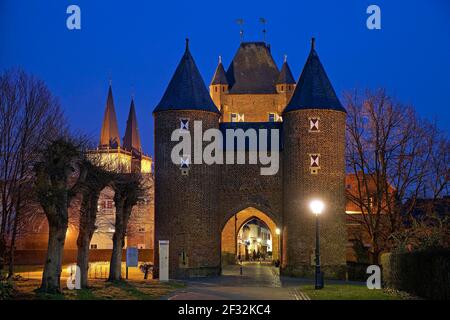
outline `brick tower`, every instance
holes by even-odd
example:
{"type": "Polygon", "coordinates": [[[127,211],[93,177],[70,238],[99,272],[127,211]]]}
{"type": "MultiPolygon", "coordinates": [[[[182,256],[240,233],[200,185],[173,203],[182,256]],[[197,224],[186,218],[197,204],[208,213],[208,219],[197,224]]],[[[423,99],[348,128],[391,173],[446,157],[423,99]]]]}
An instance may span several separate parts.
{"type": "Polygon", "coordinates": [[[312,39],[311,50],[292,97],[283,113],[283,140],[284,144],[283,161],[283,251],[282,271],[287,275],[306,276],[313,275],[314,253],[315,218],[308,205],[312,199],[319,198],[325,203],[325,209],[320,217],[321,263],[327,276],[342,278],[345,274],[345,255],[346,245],[344,179],[345,175],[345,128],[346,112],[338,99],[315,50],[314,39],[312,39]]]}
{"type": "Polygon", "coordinates": [[[186,50],[161,100],[154,110],[155,136],[155,266],[158,267],[158,240],[170,240],[169,259],[169,277],[174,278],[207,275],[216,275],[220,273],[220,236],[216,206],[218,201],[219,169],[217,165],[194,164],[194,159],[185,158],[180,154],[175,164],[171,159],[171,151],[178,142],[171,142],[172,131],[190,132],[192,139],[192,150],[194,150],[194,121],[201,121],[203,130],[219,127],[220,112],[211,99],[198,69],[190,52],[188,40],[186,40],[186,50]]]}

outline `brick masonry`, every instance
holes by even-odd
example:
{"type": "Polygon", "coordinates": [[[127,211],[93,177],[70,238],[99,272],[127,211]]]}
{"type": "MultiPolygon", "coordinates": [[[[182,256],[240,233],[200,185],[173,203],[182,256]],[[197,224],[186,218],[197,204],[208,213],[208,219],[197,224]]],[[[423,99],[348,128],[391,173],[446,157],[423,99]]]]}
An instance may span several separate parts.
{"type": "Polygon", "coordinates": [[[193,120],[203,120],[203,130],[219,127],[219,115],[203,111],[162,111],[154,114],[155,124],[155,259],[157,267],[157,240],[170,240],[170,276],[174,278],[198,275],[219,274],[221,266],[221,245],[225,255],[234,244],[234,214],[245,215],[245,209],[254,208],[272,229],[276,226],[282,226],[282,272],[287,275],[312,276],[315,239],[314,232],[314,217],[308,206],[311,199],[318,197],[326,203],[326,208],[321,218],[321,256],[326,276],[333,278],[345,278],[346,251],[345,204],[344,186],[345,112],[313,109],[289,112],[283,119],[283,139],[284,149],[281,156],[280,170],[274,176],[261,176],[259,165],[190,165],[189,175],[182,175],[178,164],[173,164],[170,158],[171,150],[177,142],[170,142],[171,132],[179,127],[180,118],[189,118],[191,124],[189,128],[193,136],[193,120]],[[320,168],[317,174],[311,174],[309,153],[320,153],[320,168]],[[320,117],[320,132],[309,132],[309,117],[320,117]]]}

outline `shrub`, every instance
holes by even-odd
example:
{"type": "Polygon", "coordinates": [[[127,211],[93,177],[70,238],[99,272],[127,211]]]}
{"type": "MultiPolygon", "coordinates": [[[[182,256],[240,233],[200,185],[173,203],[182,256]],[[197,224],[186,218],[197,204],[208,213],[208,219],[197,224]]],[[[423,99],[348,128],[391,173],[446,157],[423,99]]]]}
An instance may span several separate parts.
{"type": "Polygon", "coordinates": [[[0,300],[5,300],[10,299],[13,297],[14,293],[14,287],[11,281],[0,281],[0,300]]]}
{"type": "Polygon", "coordinates": [[[450,249],[429,249],[425,250],[408,252],[401,252],[382,255],[383,275],[384,281],[386,286],[399,290],[405,291],[411,294],[425,298],[432,299],[450,299],[450,249]]]}

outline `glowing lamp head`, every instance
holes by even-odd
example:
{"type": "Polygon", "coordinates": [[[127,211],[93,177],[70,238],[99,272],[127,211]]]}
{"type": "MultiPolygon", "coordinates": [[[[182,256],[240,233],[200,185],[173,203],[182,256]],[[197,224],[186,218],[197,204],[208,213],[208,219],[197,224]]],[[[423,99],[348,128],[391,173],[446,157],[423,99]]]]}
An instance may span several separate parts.
{"type": "Polygon", "coordinates": [[[257,242],[260,243],[261,242],[261,238],[257,238],[257,242]]]}
{"type": "Polygon", "coordinates": [[[314,200],[310,202],[310,208],[312,212],[316,215],[317,215],[321,214],[324,208],[324,203],[322,201],[318,200],[314,200]]]}
{"type": "Polygon", "coordinates": [[[275,233],[278,235],[280,235],[281,231],[280,228],[276,228],[275,233]]]}

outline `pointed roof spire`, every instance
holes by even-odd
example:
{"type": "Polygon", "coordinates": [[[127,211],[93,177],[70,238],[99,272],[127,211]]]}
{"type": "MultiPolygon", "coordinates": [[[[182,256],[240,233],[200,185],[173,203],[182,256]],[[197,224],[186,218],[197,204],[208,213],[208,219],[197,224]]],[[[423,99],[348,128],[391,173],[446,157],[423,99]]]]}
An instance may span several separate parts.
{"type": "Polygon", "coordinates": [[[161,100],[153,111],[156,112],[170,110],[200,110],[219,113],[207,90],[204,82],[189,49],[189,40],[186,38],[186,49],[175,71],[161,100]]]}
{"type": "Polygon", "coordinates": [[[315,39],[312,37],[311,44],[311,50],[297,84],[296,88],[290,101],[283,112],[285,113],[291,111],[303,109],[326,109],[347,112],[341,104],[335,92],[316,51],[315,50],[315,39]]]}
{"type": "Polygon", "coordinates": [[[287,62],[287,55],[284,55],[284,62],[281,69],[280,73],[278,77],[277,84],[294,84],[296,83],[291,71],[291,70],[287,62]]]}
{"type": "Polygon", "coordinates": [[[120,147],[120,140],[118,127],[113,98],[112,91],[112,87],[110,83],[109,87],[108,94],[104,116],[103,122],[101,130],[100,142],[99,146],[102,147],[116,148],[120,147]]]}
{"type": "Polygon", "coordinates": [[[141,153],[142,151],[136,115],[135,110],[134,98],[132,96],[130,107],[127,123],[125,134],[123,141],[123,148],[131,152],[136,152],[141,153]]]}
{"type": "Polygon", "coordinates": [[[228,85],[228,81],[226,77],[226,73],[222,63],[222,59],[220,55],[219,57],[219,62],[210,85],[219,85],[221,84],[228,85]]]}

